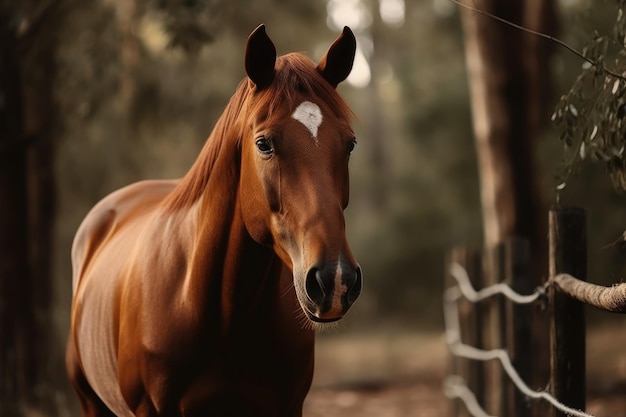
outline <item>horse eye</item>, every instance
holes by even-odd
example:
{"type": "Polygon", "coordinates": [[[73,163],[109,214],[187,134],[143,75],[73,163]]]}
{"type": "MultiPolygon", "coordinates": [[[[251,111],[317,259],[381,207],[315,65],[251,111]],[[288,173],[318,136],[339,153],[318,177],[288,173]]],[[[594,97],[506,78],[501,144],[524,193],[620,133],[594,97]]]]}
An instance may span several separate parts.
{"type": "Polygon", "coordinates": [[[274,150],[272,145],[270,141],[266,138],[262,137],[257,139],[255,143],[259,152],[265,155],[267,155],[272,154],[274,150]]]}
{"type": "Polygon", "coordinates": [[[353,139],[348,145],[348,153],[351,155],[355,148],[357,143],[356,139],[353,139]]]}

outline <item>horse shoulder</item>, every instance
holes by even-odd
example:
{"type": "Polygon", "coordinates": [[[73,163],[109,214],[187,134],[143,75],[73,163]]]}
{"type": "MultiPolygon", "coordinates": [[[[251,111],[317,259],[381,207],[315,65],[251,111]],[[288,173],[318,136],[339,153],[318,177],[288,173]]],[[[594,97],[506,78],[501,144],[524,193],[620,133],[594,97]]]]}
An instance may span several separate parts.
{"type": "Polygon", "coordinates": [[[135,183],[120,189],[110,194],[98,202],[89,212],[81,224],[75,236],[72,247],[71,254],[73,269],[73,289],[75,292],[80,277],[84,275],[85,270],[98,250],[118,228],[130,219],[131,215],[139,209],[160,200],[173,189],[178,181],[150,180],[135,183]]]}

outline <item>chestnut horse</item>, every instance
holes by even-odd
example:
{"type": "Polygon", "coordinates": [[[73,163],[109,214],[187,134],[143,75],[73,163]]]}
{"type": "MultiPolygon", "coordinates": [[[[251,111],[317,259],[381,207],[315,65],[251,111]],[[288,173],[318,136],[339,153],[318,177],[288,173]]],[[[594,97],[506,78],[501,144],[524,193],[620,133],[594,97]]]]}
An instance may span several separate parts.
{"type": "Polygon", "coordinates": [[[245,57],[246,79],[240,84],[191,169],[181,180],[142,181],[112,193],[94,207],[79,227],[72,250],[74,296],[67,354],[68,375],[79,397],[83,416],[302,416],[302,405],[311,383],[313,373],[314,329],[320,323],[336,321],[344,315],[362,291],[361,271],[348,245],[343,212],[349,200],[348,162],[356,142],[350,124],[352,113],[335,89],[351,72],[356,46],[355,37],[347,26],[317,65],[303,54],[290,54],[277,58],[275,49],[262,24],[249,36],[245,57]]]}

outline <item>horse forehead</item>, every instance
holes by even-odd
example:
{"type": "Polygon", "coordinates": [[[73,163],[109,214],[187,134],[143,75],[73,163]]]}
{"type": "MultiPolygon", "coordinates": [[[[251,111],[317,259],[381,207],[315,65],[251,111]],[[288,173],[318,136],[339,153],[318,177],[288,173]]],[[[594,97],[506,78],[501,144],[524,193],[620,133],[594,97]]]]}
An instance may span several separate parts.
{"type": "Polygon", "coordinates": [[[291,117],[304,125],[311,134],[312,138],[317,142],[318,129],[324,119],[321,108],[316,104],[310,101],[305,100],[298,105],[292,114],[291,117]]]}

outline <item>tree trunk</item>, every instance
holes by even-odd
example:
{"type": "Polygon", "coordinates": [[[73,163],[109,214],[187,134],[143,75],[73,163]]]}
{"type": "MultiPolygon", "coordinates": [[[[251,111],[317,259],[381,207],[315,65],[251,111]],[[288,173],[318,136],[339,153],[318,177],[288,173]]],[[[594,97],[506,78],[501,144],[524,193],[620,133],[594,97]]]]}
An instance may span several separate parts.
{"type": "MultiPolygon", "coordinates": [[[[533,152],[540,120],[536,109],[546,108],[541,103],[540,85],[544,86],[548,73],[538,76],[537,67],[545,64],[545,55],[536,37],[485,16],[464,9],[462,13],[475,139],[479,165],[483,213],[485,246],[489,248],[509,237],[524,237],[530,240],[533,259],[540,260],[534,274],[535,284],[540,285],[546,266],[546,217],[538,182],[533,152]]],[[[540,30],[541,15],[546,13],[545,7],[538,7],[535,3],[552,3],[546,0],[482,0],[471,5],[497,16],[522,25],[528,22],[540,30]]]]}
{"type": "Polygon", "coordinates": [[[54,2],[37,3],[19,2],[12,7],[0,6],[0,416],[24,415],[35,408],[48,415],[55,415],[55,394],[58,390],[59,348],[52,337],[54,325],[52,310],[52,235],[55,204],[53,126],[55,118],[52,91],[54,78],[55,24],[59,20],[54,15],[58,4],[54,2]]]}
{"type": "Polygon", "coordinates": [[[28,256],[28,222],[26,154],[27,150],[22,129],[22,102],[21,98],[18,43],[16,34],[10,23],[10,14],[5,10],[0,10],[0,99],[0,171],[0,334],[2,335],[0,345],[0,415],[17,415],[20,402],[24,402],[29,385],[33,385],[34,375],[33,363],[29,360],[34,356],[34,344],[29,343],[29,337],[35,334],[33,311],[30,307],[30,280],[28,256]]]}
{"type": "MultiPolygon", "coordinates": [[[[534,155],[534,145],[542,121],[547,120],[546,103],[550,89],[549,71],[545,69],[551,45],[544,40],[481,14],[462,8],[462,16],[475,140],[478,160],[483,220],[485,253],[492,255],[497,244],[514,237],[529,239],[532,261],[531,286],[541,286],[547,273],[547,212],[542,201],[534,155]]],[[[542,32],[553,29],[556,18],[553,0],[477,0],[466,3],[470,6],[515,23],[542,32]]],[[[549,378],[549,368],[546,320],[535,313],[533,342],[537,365],[533,367],[533,380],[528,382],[537,386],[545,385],[549,378]]],[[[488,348],[496,348],[497,332],[501,327],[498,321],[501,317],[492,317],[489,325],[488,348]]],[[[495,263],[488,255],[486,265],[488,285],[493,284],[495,263]]],[[[498,395],[487,406],[487,412],[499,412],[498,395]]]]}
{"type": "Polygon", "coordinates": [[[55,144],[58,124],[53,92],[56,75],[55,57],[58,31],[61,16],[60,1],[49,1],[46,10],[32,17],[30,29],[20,37],[24,133],[29,145],[27,155],[27,191],[30,282],[29,307],[33,313],[35,333],[28,341],[38,347],[30,361],[36,364],[35,385],[29,387],[33,395],[35,408],[54,416],[59,386],[59,371],[64,371],[64,341],[57,340],[54,326],[53,301],[54,286],[53,269],[53,235],[56,205],[55,144]]]}

